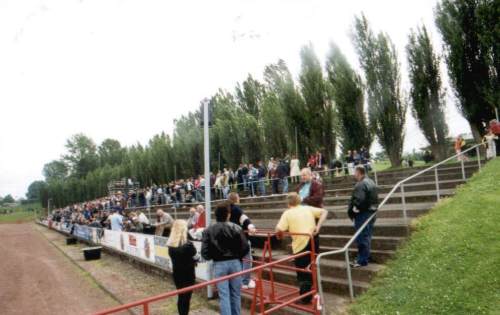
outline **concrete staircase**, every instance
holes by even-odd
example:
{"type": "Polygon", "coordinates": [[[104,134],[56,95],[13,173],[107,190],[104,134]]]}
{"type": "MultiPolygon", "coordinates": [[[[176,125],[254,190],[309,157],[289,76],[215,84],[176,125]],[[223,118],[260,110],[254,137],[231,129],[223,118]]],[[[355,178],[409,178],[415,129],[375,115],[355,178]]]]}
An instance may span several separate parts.
{"type": "MultiPolygon", "coordinates": [[[[396,192],[378,212],[372,243],[372,253],[373,263],[366,267],[352,270],[352,276],[355,294],[359,294],[367,289],[371,280],[378,272],[384,268],[384,263],[393,256],[397,248],[406,240],[409,235],[408,221],[404,221],[403,212],[402,193],[396,192]]],[[[320,242],[320,251],[328,251],[341,248],[345,245],[355,232],[352,222],[348,219],[346,211],[354,183],[352,176],[324,177],[325,195],[324,204],[329,213],[328,219],[322,228],[320,242]]],[[[405,185],[405,202],[408,219],[415,218],[428,212],[437,202],[435,175],[433,171],[415,178],[405,185]]],[[[257,228],[274,228],[282,213],[286,208],[285,195],[280,195],[249,198],[242,198],[241,207],[252,220],[257,228]]],[[[343,255],[323,260],[321,267],[323,278],[324,292],[345,295],[349,294],[345,261],[343,255]]],[[[446,164],[438,168],[440,198],[446,198],[454,195],[456,187],[466,181],[463,175],[468,178],[479,168],[476,162],[466,162],[463,172],[461,165],[457,163],[446,164]]],[[[379,189],[379,197],[381,201],[397,182],[423,169],[419,167],[385,171],[377,174],[379,189]]],[[[273,239],[273,259],[279,259],[291,254],[290,241],[273,239]]],[[[295,272],[275,270],[275,279],[280,282],[296,284],[295,272]]],[[[253,238],[254,259],[261,259],[263,240],[253,238]]],[[[177,218],[188,218],[189,204],[176,210],[177,218]]],[[[357,251],[355,242],[349,251],[352,258],[356,256],[357,251]]],[[[292,184],[289,191],[292,191],[296,185],[292,184]]]]}

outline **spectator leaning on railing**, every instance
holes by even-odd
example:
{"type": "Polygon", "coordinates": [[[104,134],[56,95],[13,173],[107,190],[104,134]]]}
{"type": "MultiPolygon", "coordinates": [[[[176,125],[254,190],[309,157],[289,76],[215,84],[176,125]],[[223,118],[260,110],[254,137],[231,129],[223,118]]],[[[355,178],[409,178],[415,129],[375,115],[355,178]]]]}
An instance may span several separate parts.
{"type": "MultiPolygon", "coordinates": [[[[276,233],[285,232],[307,234],[314,234],[314,245],[316,253],[319,252],[319,233],[322,225],[326,219],[328,212],[324,209],[301,205],[301,197],[296,193],[289,193],[287,199],[289,209],[283,213],[276,227],[276,233]]],[[[292,251],[295,254],[312,250],[310,237],[297,235],[292,235],[292,251]]],[[[310,291],[312,287],[312,275],[309,273],[297,271],[297,278],[300,288],[300,295],[304,294],[310,291]]],[[[303,269],[308,267],[311,263],[311,255],[305,255],[294,260],[295,267],[303,269]]],[[[310,303],[312,296],[310,295],[301,300],[301,303],[306,304],[310,303]]]]}
{"type": "Polygon", "coordinates": [[[164,232],[165,228],[170,228],[174,220],[173,219],[169,214],[165,212],[161,209],[158,209],[156,213],[157,217],[157,224],[155,225],[156,229],[155,231],[155,235],[160,236],[162,236],[164,232]]]}

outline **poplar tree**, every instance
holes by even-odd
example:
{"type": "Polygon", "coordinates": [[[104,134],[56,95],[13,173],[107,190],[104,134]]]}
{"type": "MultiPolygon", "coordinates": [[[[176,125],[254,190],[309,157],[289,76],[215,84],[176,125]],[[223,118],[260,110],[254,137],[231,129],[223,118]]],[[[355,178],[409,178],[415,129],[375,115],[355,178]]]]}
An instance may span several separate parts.
{"type": "Polygon", "coordinates": [[[404,131],[407,105],[403,98],[401,90],[400,64],[399,64],[395,47],[387,34],[381,32],[375,35],[371,29],[365,16],[355,17],[355,25],[353,37],[353,41],[358,54],[360,64],[364,71],[367,88],[368,102],[368,112],[370,127],[387,154],[393,167],[401,165],[401,159],[404,141],[404,131]]]}
{"type": "Polygon", "coordinates": [[[369,149],[371,144],[372,140],[364,110],[364,97],[362,81],[359,75],[354,71],[337,45],[333,43],[331,43],[326,63],[326,70],[331,88],[332,97],[334,101],[340,127],[341,136],[341,144],[343,151],[352,150],[358,150],[362,147],[369,149]]]}
{"type": "Polygon", "coordinates": [[[412,30],[409,36],[409,42],[406,47],[409,71],[409,76],[411,85],[410,98],[411,111],[430,146],[433,153],[438,160],[442,160],[446,157],[447,147],[446,139],[448,131],[444,111],[445,107],[444,96],[439,68],[439,58],[434,52],[427,30],[425,26],[414,31],[412,30]]]}

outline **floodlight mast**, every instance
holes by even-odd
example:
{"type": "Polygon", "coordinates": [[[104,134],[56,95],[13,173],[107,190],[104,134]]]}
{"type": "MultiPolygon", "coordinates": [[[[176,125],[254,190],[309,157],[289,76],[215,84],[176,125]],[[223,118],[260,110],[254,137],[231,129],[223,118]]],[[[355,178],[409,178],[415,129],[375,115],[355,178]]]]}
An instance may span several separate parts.
{"type": "MultiPolygon", "coordinates": [[[[205,204],[205,209],[206,227],[209,227],[211,223],[211,197],[210,176],[209,137],[209,99],[206,98],[202,100],[203,116],[204,142],[204,172],[205,204]]],[[[211,271],[212,269],[211,262],[208,262],[207,274],[208,278],[207,280],[211,280],[212,276],[211,271]]],[[[207,290],[207,294],[208,298],[212,298],[213,294],[212,287],[208,285],[207,290]]]]}

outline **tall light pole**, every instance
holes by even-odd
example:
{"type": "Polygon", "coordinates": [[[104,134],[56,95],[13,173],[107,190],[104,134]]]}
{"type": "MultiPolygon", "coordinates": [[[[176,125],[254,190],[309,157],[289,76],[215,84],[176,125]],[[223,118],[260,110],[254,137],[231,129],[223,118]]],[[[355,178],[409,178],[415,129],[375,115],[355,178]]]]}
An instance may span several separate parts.
{"type": "MultiPolygon", "coordinates": [[[[209,108],[208,110],[209,103],[209,99],[202,100],[203,114],[203,118],[204,126],[203,124],[204,134],[204,164],[205,184],[204,182],[205,190],[205,209],[206,223],[206,227],[209,227],[211,223],[211,198],[210,175],[209,142],[209,108]]],[[[208,298],[212,298],[213,294],[212,287],[208,285],[207,290],[207,294],[208,298]]],[[[208,277],[207,281],[211,279],[211,270],[212,268],[210,260],[208,263],[208,277]]]]}
{"type": "Polygon", "coordinates": [[[298,136],[297,127],[295,127],[295,143],[296,155],[296,159],[300,158],[299,157],[298,152],[298,136]]]}

